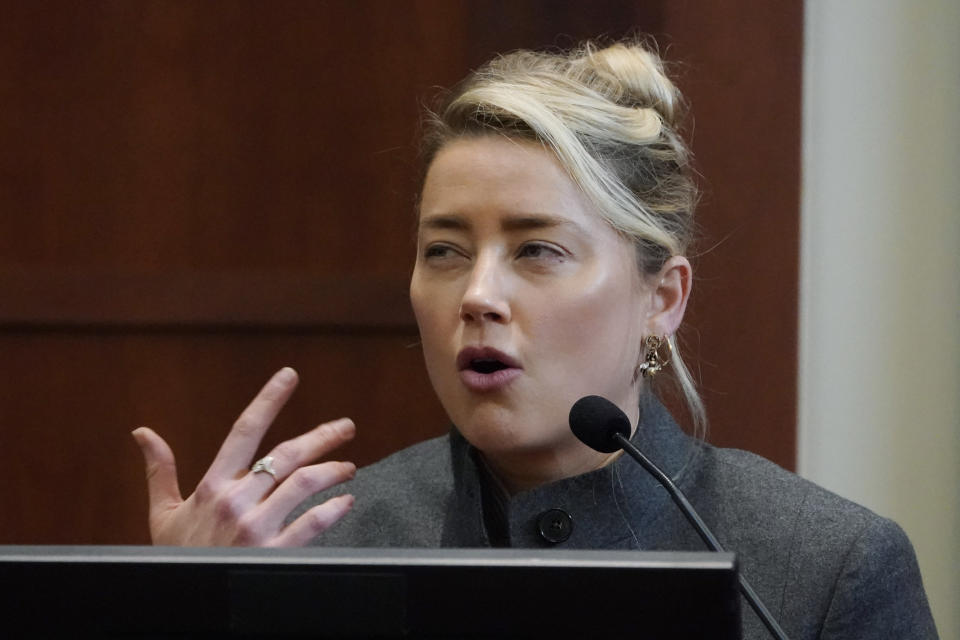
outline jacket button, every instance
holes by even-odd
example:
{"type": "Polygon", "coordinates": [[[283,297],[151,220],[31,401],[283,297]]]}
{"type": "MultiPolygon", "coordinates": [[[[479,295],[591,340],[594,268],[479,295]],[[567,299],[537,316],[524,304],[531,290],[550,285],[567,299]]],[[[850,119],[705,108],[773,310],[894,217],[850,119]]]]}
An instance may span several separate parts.
{"type": "Polygon", "coordinates": [[[556,544],[567,540],[572,533],[573,523],[572,517],[567,513],[560,509],[551,509],[541,513],[537,520],[537,526],[541,537],[548,542],[556,544]]]}

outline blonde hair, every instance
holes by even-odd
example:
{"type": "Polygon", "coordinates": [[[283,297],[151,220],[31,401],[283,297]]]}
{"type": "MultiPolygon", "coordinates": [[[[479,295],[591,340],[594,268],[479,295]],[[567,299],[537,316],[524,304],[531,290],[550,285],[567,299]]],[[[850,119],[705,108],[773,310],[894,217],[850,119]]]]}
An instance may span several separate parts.
{"type": "MultiPolygon", "coordinates": [[[[601,48],[590,41],[569,52],[552,53],[521,50],[495,58],[469,75],[445,100],[439,110],[427,112],[422,147],[424,166],[428,167],[440,149],[450,141],[465,136],[496,134],[537,141],[549,147],[608,224],[635,243],[639,270],[650,275],[658,272],[669,257],[686,253],[693,239],[693,215],[698,196],[688,149],[678,132],[684,106],[681,94],[665,74],[663,62],[655,52],[638,41],[625,41],[601,48]]],[[[687,404],[698,436],[705,432],[707,417],[691,376],[671,335],[673,376],[687,404]]]]}

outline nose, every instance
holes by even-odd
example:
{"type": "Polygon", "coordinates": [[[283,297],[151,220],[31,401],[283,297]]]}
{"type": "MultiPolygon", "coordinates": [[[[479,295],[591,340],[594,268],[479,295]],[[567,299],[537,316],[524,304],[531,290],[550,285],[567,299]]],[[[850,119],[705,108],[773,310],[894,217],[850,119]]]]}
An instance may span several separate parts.
{"type": "Polygon", "coordinates": [[[478,259],[470,274],[460,307],[460,319],[467,323],[495,322],[500,323],[507,323],[510,319],[510,307],[505,289],[504,275],[498,265],[495,256],[485,256],[478,259]]]}

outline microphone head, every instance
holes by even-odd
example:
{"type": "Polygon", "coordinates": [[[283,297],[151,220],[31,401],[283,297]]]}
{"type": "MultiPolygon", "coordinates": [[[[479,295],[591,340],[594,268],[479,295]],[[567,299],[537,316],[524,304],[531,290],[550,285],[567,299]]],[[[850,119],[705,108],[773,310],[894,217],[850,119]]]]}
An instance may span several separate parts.
{"type": "Polygon", "coordinates": [[[631,428],[630,421],[624,412],[612,402],[600,396],[593,395],[583,397],[572,406],[569,415],[569,421],[570,427],[575,436],[585,444],[595,450],[606,453],[614,452],[622,448],[613,437],[618,433],[629,439],[631,428]]]}

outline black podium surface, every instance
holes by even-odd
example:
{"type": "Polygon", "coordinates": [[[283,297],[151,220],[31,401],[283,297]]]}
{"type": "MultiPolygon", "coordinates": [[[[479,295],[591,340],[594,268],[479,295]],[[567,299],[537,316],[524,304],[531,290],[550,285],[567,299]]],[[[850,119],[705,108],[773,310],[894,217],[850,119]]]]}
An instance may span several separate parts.
{"type": "Polygon", "coordinates": [[[736,561],[733,553],[507,550],[342,549],[278,550],[217,548],[0,546],[0,576],[6,595],[0,599],[0,618],[7,629],[27,629],[41,635],[87,632],[112,637],[174,637],[273,636],[421,638],[585,637],[596,638],[740,638],[740,611],[736,561]]]}

